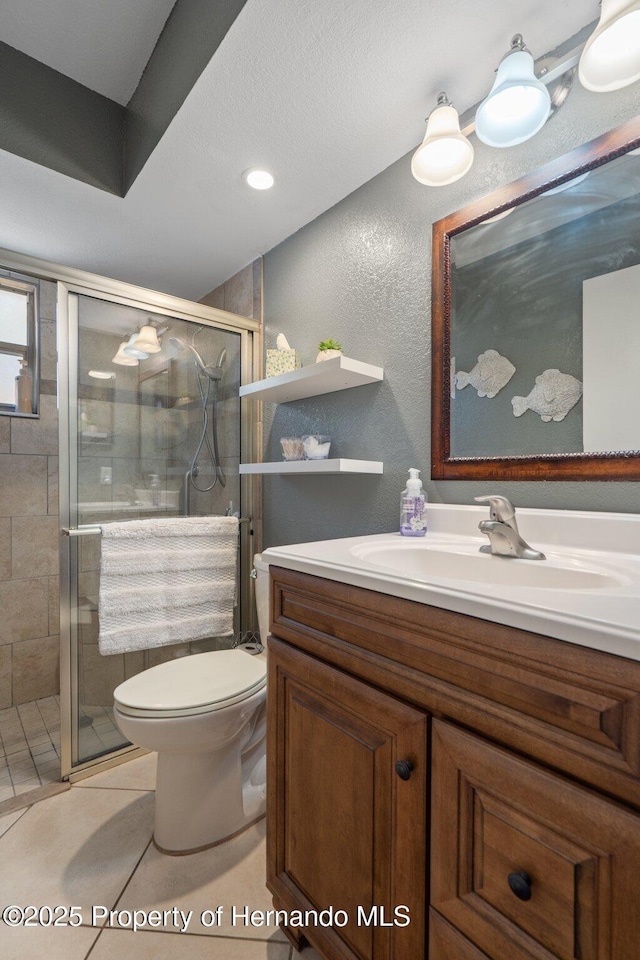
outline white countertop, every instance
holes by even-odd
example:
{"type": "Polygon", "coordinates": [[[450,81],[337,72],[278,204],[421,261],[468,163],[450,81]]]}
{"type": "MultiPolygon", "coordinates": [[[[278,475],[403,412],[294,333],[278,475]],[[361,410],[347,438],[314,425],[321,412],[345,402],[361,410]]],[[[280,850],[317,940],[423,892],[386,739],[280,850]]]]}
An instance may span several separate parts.
{"type": "Polygon", "coordinates": [[[488,518],[488,508],[462,505],[429,504],[429,530],[425,538],[406,538],[397,533],[305,543],[266,549],[262,558],[270,564],[493,621],[640,661],[640,515],[550,510],[517,509],[517,518],[521,535],[531,546],[547,554],[543,562],[478,555],[478,548],[489,541],[476,529],[480,521],[488,518]],[[481,581],[468,580],[450,571],[456,567],[455,557],[460,558],[460,567],[475,567],[478,558],[481,581]],[[448,574],[426,573],[418,552],[414,570],[410,551],[420,551],[432,570],[438,567],[438,558],[447,559],[448,574]],[[558,579],[585,576],[586,587],[570,588],[554,584],[553,570],[558,570],[558,579]],[[545,586],[526,586],[529,569],[534,580],[542,573],[531,568],[545,564],[545,586]]]}

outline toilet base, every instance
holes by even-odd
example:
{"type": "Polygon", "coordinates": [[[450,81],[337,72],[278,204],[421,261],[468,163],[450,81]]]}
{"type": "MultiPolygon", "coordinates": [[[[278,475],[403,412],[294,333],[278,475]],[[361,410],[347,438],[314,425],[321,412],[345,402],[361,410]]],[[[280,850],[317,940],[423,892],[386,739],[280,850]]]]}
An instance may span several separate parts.
{"type": "Polygon", "coordinates": [[[177,857],[190,855],[204,851],[220,845],[240,835],[260,821],[265,817],[266,813],[263,813],[230,835],[198,847],[182,850],[173,850],[167,849],[159,845],[156,840],[154,835],[152,838],[153,845],[157,851],[165,855],[177,857]]]}
{"type": "Polygon", "coordinates": [[[115,706],[114,716],[121,731],[133,743],[158,752],[155,804],[154,842],[158,850],[171,855],[183,855],[213,846],[241,832],[264,815],[266,808],[266,691],[264,687],[250,697],[211,712],[177,717],[143,717],[124,714],[115,706]]]}

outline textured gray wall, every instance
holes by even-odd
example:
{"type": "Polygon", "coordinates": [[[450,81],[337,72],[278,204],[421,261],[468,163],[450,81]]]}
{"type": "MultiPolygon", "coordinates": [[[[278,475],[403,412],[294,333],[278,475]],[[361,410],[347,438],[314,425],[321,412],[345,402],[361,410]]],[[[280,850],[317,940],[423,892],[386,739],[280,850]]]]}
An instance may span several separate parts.
{"type": "Polygon", "coordinates": [[[609,130],[639,113],[640,83],[613,94],[590,94],[577,85],[562,109],[535,138],[519,147],[496,151],[475,142],[476,160],[469,175],[443,190],[423,187],[411,177],[408,155],[268,253],[264,259],[266,347],[273,347],[278,332],[283,330],[308,363],[314,361],[318,340],[330,336],[343,341],[344,354],[385,367],[385,382],[293,404],[265,407],[265,459],[280,459],[279,437],[317,431],[333,435],[335,455],[384,460],[384,476],[272,477],[264,479],[265,546],[397,530],[400,497],[409,466],[421,468],[429,496],[433,501],[470,503],[477,494],[499,491],[526,506],[633,512],[640,510],[640,483],[614,483],[429,481],[430,449],[430,314],[431,228],[434,221],[609,130]]]}

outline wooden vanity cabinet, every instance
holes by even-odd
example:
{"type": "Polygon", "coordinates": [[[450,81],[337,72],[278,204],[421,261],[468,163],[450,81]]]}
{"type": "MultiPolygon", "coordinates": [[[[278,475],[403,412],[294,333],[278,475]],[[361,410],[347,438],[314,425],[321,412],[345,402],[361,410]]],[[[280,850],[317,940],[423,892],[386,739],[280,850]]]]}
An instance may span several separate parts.
{"type": "Polygon", "coordinates": [[[269,641],[268,820],[268,883],[278,910],[345,910],[349,923],[284,927],[298,947],[306,937],[326,960],[638,960],[640,956],[640,901],[635,892],[640,876],[640,663],[500,625],[271,566],[272,636],[269,641]],[[412,921],[404,927],[404,910],[394,915],[395,907],[407,907],[412,921]],[[369,924],[374,906],[379,925],[369,924]]]}

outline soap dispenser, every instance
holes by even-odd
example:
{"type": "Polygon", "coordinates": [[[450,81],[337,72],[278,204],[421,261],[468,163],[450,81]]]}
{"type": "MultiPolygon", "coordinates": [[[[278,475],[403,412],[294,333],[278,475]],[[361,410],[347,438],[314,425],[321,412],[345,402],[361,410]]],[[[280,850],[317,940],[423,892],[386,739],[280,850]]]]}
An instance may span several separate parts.
{"type": "Polygon", "coordinates": [[[23,413],[33,413],[32,400],[32,389],[33,381],[29,369],[28,360],[22,360],[19,375],[15,378],[16,382],[16,411],[23,413]]]}
{"type": "Polygon", "coordinates": [[[412,467],[409,471],[409,479],[401,497],[400,532],[403,536],[424,537],[427,531],[426,498],[422,486],[422,482],[419,477],[420,471],[412,467]]]}

